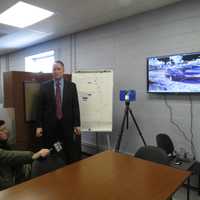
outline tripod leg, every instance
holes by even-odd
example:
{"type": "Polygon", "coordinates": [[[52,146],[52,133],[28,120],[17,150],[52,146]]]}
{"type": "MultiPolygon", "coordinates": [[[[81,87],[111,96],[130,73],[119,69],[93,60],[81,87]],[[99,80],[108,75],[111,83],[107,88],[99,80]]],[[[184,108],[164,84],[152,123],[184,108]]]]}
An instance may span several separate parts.
{"type": "Polygon", "coordinates": [[[130,113],[133,120],[135,124],[139,134],[144,144],[144,146],[148,146],[147,145],[145,141],[141,131],[134,116],[132,110],[129,108],[128,110],[130,113]]]}
{"type": "Polygon", "coordinates": [[[125,121],[127,118],[128,109],[126,107],[125,109],[123,119],[121,126],[120,134],[119,134],[117,142],[115,149],[116,152],[119,152],[120,146],[121,141],[122,137],[124,131],[125,121]]]}
{"type": "Polygon", "coordinates": [[[126,119],[127,117],[126,124],[127,127],[126,127],[128,131],[129,125],[129,112],[127,112],[126,119]]]}

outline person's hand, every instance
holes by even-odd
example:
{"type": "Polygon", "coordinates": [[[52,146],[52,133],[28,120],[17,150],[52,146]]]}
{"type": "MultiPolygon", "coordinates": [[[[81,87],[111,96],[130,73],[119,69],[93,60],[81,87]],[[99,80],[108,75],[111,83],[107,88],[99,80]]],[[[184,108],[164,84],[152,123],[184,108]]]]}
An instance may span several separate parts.
{"type": "Polygon", "coordinates": [[[74,131],[75,135],[80,135],[81,134],[80,127],[74,127],[74,131]]]}
{"type": "Polygon", "coordinates": [[[0,131],[0,141],[4,141],[8,139],[8,133],[3,131],[0,131]]]}
{"type": "Polygon", "coordinates": [[[40,157],[44,157],[43,158],[48,156],[50,152],[49,149],[42,149],[39,151],[40,157]]]}
{"type": "Polygon", "coordinates": [[[48,156],[50,152],[50,150],[48,149],[41,149],[41,150],[37,152],[34,154],[33,153],[32,159],[35,160],[41,157],[44,158],[48,156]]]}
{"type": "Polygon", "coordinates": [[[36,137],[41,137],[43,134],[43,128],[36,128],[36,137]]]}

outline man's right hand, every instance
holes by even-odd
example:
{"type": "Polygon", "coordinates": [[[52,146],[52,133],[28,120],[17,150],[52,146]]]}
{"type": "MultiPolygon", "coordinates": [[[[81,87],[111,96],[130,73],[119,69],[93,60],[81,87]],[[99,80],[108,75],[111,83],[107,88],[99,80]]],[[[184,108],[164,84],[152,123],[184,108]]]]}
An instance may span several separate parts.
{"type": "Polygon", "coordinates": [[[32,159],[35,160],[41,157],[44,158],[48,156],[50,152],[49,149],[41,149],[41,150],[33,154],[32,159]]]}
{"type": "Polygon", "coordinates": [[[41,137],[43,134],[43,128],[36,128],[36,137],[41,137]]]}

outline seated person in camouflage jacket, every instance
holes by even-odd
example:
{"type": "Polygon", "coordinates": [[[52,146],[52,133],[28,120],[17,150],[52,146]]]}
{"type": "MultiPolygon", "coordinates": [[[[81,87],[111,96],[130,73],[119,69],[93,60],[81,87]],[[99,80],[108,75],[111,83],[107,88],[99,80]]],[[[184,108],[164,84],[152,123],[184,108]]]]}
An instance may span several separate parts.
{"type": "Polygon", "coordinates": [[[41,157],[45,157],[49,155],[49,150],[47,149],[42,149],[38,152],[34,153],[30,151],[19,151],[11,150],[11,149],[7,142],[9,134],[8,131],[5,126],[5,122],[2,120],[0,120],[0,190],[7,188],[26,179],[26,177],[28,173],[28,170],[30,173],[31,167],[31,163],[35,160],[41,157]],[[25,165],[28,164],[30,165],[25,165]]]}

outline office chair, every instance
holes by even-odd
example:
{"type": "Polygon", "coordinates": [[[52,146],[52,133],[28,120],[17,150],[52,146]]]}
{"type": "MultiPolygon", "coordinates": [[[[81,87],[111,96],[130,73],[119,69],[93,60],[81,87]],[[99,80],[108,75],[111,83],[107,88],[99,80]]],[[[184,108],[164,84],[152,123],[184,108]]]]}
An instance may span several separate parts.
{"type": "Polygon", "coordinates": [[[158,147],[152,146],[145,146],[147,147],[143,147],[139,148],[135,154],[135,157],[150,161],[151,161],[161,164],[168,165],[169,163],[169,159],[166,153],[165,152],[165,151],[158,147]]]}
{"type": "Polygon", "coordinates": [[[164,150],[167,154],[168,156],[171,160],[175,158],[176,157],[174,149],[174,147],[173,143],[171,139],[167,134],[161,133],[156,136],[156,140],[157,146],[164,150]]]}
{"type": "MultiPolygon", "coordinates": [[[[171,139],[167,134],[161,133],[156,136],[156,140],[157,146],[164,150],[167,154],[170,161],[170,163],[169,165],[176,168],[184,170],[191,170],[195,162],[193,161],[187,161],[184,159],[182,159],[176,155],[173,143],[171,139]]],[[[188,195],[189,197],[190,187],[190,182],[189,184],[190,179],[188,179],[187,186],[188,195]]]]}

